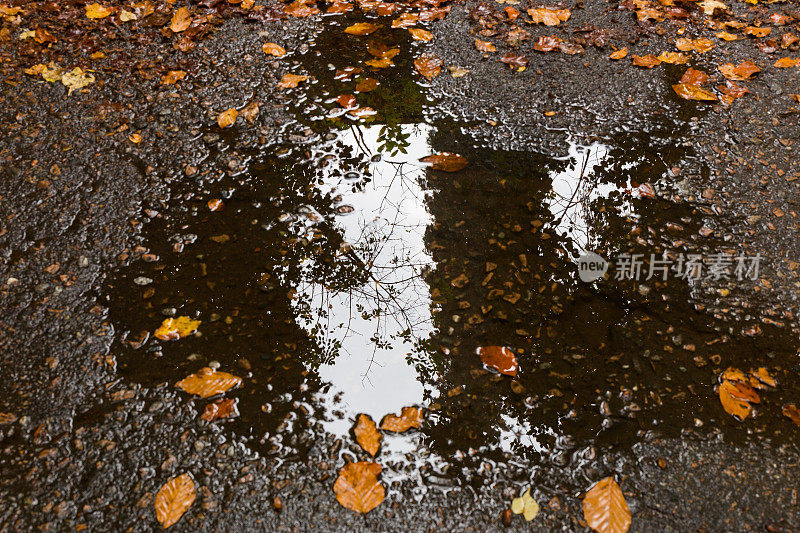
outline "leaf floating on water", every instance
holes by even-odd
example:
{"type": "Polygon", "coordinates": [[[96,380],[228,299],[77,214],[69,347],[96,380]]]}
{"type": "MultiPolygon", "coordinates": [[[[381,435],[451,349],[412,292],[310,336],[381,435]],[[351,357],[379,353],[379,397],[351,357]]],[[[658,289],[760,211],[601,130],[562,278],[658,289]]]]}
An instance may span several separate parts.
{"type": "Polygon", "coordinates": [[[554,26],[558,25],[562,22],[566,21],[571,17],[571,12],[567,9],[532,8],[527,10],[528,13],[531,17],[531,23],[536,24],[544,24],[547,26],[554,26]]]}
{"type": "Polygon", "coordinates": [[[401,14],[399,18],[392,21],[391,28],[407,28],[415,25],[419,20],[419,15],[410,13],[401,14]]]}
{"type": "Polygon", "coordinates": [[[412,428],[420,428],[423,418],[423,409],[412,406],[402,408],[400,417],[393,414],[388,414],[382,419],[380,428],[387,431],[402,433],[412,428]]]}
{"type": "Polygon", "coordinates": [[[275,43],[265,43],[262,47],[263,52],[269,55],[277,57],[282,57],[286,55],[286,50],[281,46],[275,43]]]}
{"type": "Polygon", "coordinates": [[[218,124],[220,128],[226,128],[232,126],[236,121],[238,117],[238,112],[235,108],[231,108],[221,113],[218,118],[218,124]]]}
{"type": "Polygon", "coordinates": [[[86,17],[90,19],[102,19],[112,14],[112,10],[98,3],[93,3],[85,6],[86,13],[86,17]]]}
{"type": "Polygon", "coordinates": [[[367,22],[362,22],[353,24],[347,27],[344,31],[349,34],[358,36],[362,36],[370,34],[377,30],[378,28],[375,24],[367,22]]]}
{"type": "Polygon", "coordinates": [[[733,368],[728,368],[722,375],[722,382],[718,389],[718,394],[722,405],[725,411],[744,420],[751,414],[752,410],[750,403],[757,403],[761,400],[755,390],[747,384],[749,380],[747,376],[740,370],[733,368]]]}
{"type": "Polygon", "coordinates": [[[187,7],[180,7],[174,14],[171,20],[170,29],[175,33],[180,33],[188,29],[191,24],[191,16],[189,11],[187,7]]]}
{"type": "Polygon", "coordinates": [[[745,61],[736,66],[730,63],[724,64],[718,67],[721,73],[728,79],[735,81],[744,81],[750,79],[755,73],[760,72],[761,69],[751,61],[745,61]]]}
{"type": "Polygon", "coordinates": [[[175,386],[190,394],[195,394],[202,398],[206,398],[227,392],[228,390],[241,384],[242,380],[238,377],[228,373],[214,370],[208,367],[204,367],[195,374],[189,376],[178,382],[175,386]]]}
{"type": "Polygon", "coordinates": [[[424,42],[428,42],[433,39],[433,34],[426,30],[418,28],[409,28],[408,30],[414,40],[419,40],[424,42]]]}
{"type": "Polygon", "coordinates": [[[597,533],[626,533],[631,525],[631,513],[620,488],[613,477],[607,477],[595,484],[586,494],[582,503],[585,521],[597,533]]]}
{"type": "Polygon", "coordinates": [[[782,412],[783,414],[792,420],[795,424],[800,425],[800,409],[794,404],[788,404],[783,407],[782,412]]]}
{"type": "Polygon", "coordinates": [[[665,51],[658,55],[657,59],[664,63],[673,64],[684,64],[688,62],[688,58],[684,54],[680,52],[667,52],[665,51]]]}
{"type": "Polygon", "coordinates": [[[213,421],[218,419],[229,418],[238,416],[238,411],[237,407],[238,399],[220,399],[207,405],[201,417],[201,419],[208,421],[213,421]]]}
{"type": "Polygon", "coordinates": [[[157,519],[164,529],[168,528],[177,522],[190,507],[196,498],[195,485],[189,474],[185,473],[170,480],[160,488],[155,498],[155,509],[157,519]]]}
{"type": "Polygon", "coordinates": [[[776,387],[777,383],[775,379],[771,376],[767,369],[763,367],[761,367],[756,370],[751,370],[750,373],[751,375],[750,384],[755,387],[759,388],[763,388],[763,386],[759,386],[758,383],[771,387],[776,387]]]}
{"type": "Polygon", "coordinates": [[[304,18],[321,12],[313,5],[309,5],[301,0],[297,0],[285,6],[284,11],[287,15],[293,16],[299,18],[304,18]]]}
{"type": "Polygon", "coordinates": [[[366,513],[377,507],[385,499],[385,488],[377,478],[382,470],[381,465],[373,462],[356,462],[347,464],[341,468],[333,489],[340,504],[346,508],[359,513],[366,513]]]}
{"type": "Polygon", "coordinates": [[[349,109],[354,109],[358,107],[357,101],[355,95],[339,95],[336,99],[337,103],[344,108],[349,109]]]}
{"type": "Polygon", "coordinates": [[[710,78],[705,72],[691,68],[689,68],[684,74],[679,83],[682,84],[699,86],[706,82],[710,78]]]}
{"type": "Polygon", "coordinates": [[[684,84],[676,84],[671,87],[681,98],[688,100],[716,101],[717,97],[712,93],[696,85],[684,84]]]}
{"type": "Polygon", "coordinates": [[[159,328],[154,333],[157,338],[165,341],[172,340],[177,340],[183,337],[193,334],[202,322],[185,316],[181,316],[176,318],[168,318],[164,320],[159,328]]]}
{"type": "Polygon", "coordinates": [[[539,504],[530,496],[530,489],[528,489],[521,497],[513,499],[511,509],[514,514],[523,514],[526,521],[531,521],[538,515],[539,509],[539,504]]]}
{"type": "Polygon", "coordinates": [[[498,346],[490,346],[486,347],[480,347],[475,350],[477,354],[483,363],[485,365],[496,370],[502,374],[516,377],[518,370],[518,362],[513,351],[506,347],[498,346]]]}
{"type": "Polygon", "coordinates": [[[355,87],[356,91],[364,93],[365,92],[369,92],[376,89],[380,84],[380,83],[377,79],[368,77],[358,82],[355,87]]]}
{"type": "Polygon", "coordinates": [[[369,415],[363,414],[359,414],[354,431],[358,444],[368,453],[374,457],[380,447],[382,436],[375,423],[369,415]]]}
{"type": "Polygon", "coordinates": [[[426,78],[431,79],[435,78],[440,72],[443,62],[436,55],[427,54],[414,60],[415,69],[426,78]]]}
{"type": "Polygon", "coordinates": [[[466,167],[468,163],[467,159],[460,155],[455,153],[443,152],[444,153],[430,155],[420,159],[421,162],[430,164],[432,169],[447,172],[456,172],[461,170],[466,167]]]}
{"type": "Polygon", "coordinates": [[[308,75],[297,75],[288,73],[284,74],[281,80],[278,84],[278,87],[286,89],[291,88],[296,88],[300,82],[308,80],[308,75]]]}

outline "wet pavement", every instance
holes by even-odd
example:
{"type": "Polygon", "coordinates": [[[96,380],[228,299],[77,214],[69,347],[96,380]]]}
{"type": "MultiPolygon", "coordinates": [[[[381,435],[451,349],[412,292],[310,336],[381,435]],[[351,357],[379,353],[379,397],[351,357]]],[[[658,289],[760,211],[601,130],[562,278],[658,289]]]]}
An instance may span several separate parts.
{"type": "MultiPolygon", "coordinates": [[[[49,523],[52,530],[83,524],[155,529],[152,495],[168,478],[188,469],[201,487],[198,506],[178,526],[188,530],[233,528],[410,529],[496,529],[510,500],[529,485],[543,509],[535,530],[580,529],[580,497],[597,479],[616,474],[634,515],[632,531],[791,529],[796,527],[797,427],[781,410],[800,398],[796,382],[798,342],[789,313],[774,313],[791,295],[765,306],[752,279],[692,279],[673,268],[645,279],[616,279],[620,254],[642,254],[645,273],[654,258],[725,253],[750,257],[754,249],[718,230],[741,223],[743,215],[722,208],[703,190],[715,169],[699,139],[710,109],[670,97],[635,104],[662,108],[614,128],[589,128],[568,112],[573,122],[539,129],[519,110],[514,119],[502,109],[512,98],[485,107],[464,103],[492,85],[473,71],[460,104],[447,74],[428,82],[414,71],[413,59],[426,47],[378,18],[379,29],[367,37],[343,33],[360,15],[324,17],[297,52],[282,60],[290,72],[311,77],[274,97],[281,114],[268,129],[220,128],[211,119],[185,133],[189,157],[132,207],[135,228],[104,273],[87,282],[85,312],[101,319],[100,346],[92,355],[112,368],[96,402],[34,428],[26,415],[5,428],[3,467],[11,506],[4,520],[14,530],[49,523]],[[347,461],[365,459],[351,432],[357,414],[366,413],[377,421],[410,405],[425,409],[424,424],[417,430],[385,437],[378,457],[389,492],[386,503],[363,519],[339,507],[331,492],[336,470],[347,461]],[[198,417],[211,402],[174,390],[175,383],[207,366],[243,377],[242,385],[224,395],[236,399],[236,417],[207,423],[198,417]],[[743,422],[724,411],[716,387],[728,367],[767,370],[778,386],[763,388],[755,416],[743,422]],[[512,378],[480,363],[477,350],[502,345],[514,352],[520,371],[512,378]],[[197,333],[174,342],[152,335],[162,321],[181,315],[202,321],[197,333]],[[607,277],[589,283],[579,279],[580,256],[590,251],[613,260],[607,277]],[[470,163],[458,172],[437,171],[419,159],[443,151],[460,154],[470,163]],[[21,484],[22,472],[47,479],[28,494],[21,484]],[[393,67],[365,68],[364,61],[389,56],[393,67]],[[114,476],[134,476],[136,487],[121,490],[114,476]]],[[[458,5],[442,24],[462,24],[466,9],[458,5]]],[[[481,62],[462,57],[445,61],[480,69],[481,62]]],[[[434,49],[446,58],[448,41],[437,38],[434,49]]],[[[783,265],[765,264],[768,281],[783,265]]],[[[262,99],[255,90],[245,100],[262,99]]]]}

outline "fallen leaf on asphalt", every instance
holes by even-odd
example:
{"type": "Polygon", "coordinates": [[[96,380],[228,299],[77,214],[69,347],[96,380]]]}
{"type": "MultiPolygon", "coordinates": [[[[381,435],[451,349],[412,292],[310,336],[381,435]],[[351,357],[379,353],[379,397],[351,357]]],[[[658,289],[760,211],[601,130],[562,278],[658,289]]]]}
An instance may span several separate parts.
{"type": "Polygon", "coordinates": [[[462,77],[468,73],[469,73],[469,70],[461,67],[453,66],[447,67],[450,71],[453,78],[458,78],[462,77]]]}
{"type": "Polygon", "coordinates": [[[136,14],[123,9],[121,9],[119,17],[121,22],[128,22],[133,20],[137,20],[138,18],[136,14]]]}
{"type": "Polygon", "coordinates": [[[685,38],[678,38],[676,41],[676,47],[682,51],[695,51],[701,53],[707,52],[714,48],[714,42],[706,38],[701,38],[693,40],[685,38]]]}
{"type": "Polygon", "coordinates": [[[515,355],[513,351],[506,347],[498,346],[477,347],[476,352],[483,364],[498,371],[502,374],[508,375],[513,377],[517,377],[518,367],[518,363],[515,355]]]}
{"type": "Polygon", "coordinates": [[[460,155],[455,153],[443,152],[445,153],[436,154],[424,157],[419,160],[422,162],[430,164],[432,169],[447,172],[456,172],[461,170],[468,165],[467,159],[460,155]]]}
{"type": "Polygon", "coordinates": [[[358,82],[355,87],[356,91],[364,93],[365,92],[369,92],[376,89],[380,84],[378,80],[374,78],[365,78],[358,82]]]}
{"type": "Polygon", "coordinates": [[[384,431],[399,432],[404,432],[412,428],[420,428],[423,418],[423,409],[412,406],[402,407],[400,416],[389,414],[383,417],[380,426],[384,431]]]}
{"type": "Polygon", "coordinates": [[[507,64],[511,67],[521,71],[526,67],[529,61],[526,57],[520,54],[516,54],[512,52],[508,52],[501,57],[500,61],[507,64]]]}
{"type": "Polygon", "coordinates": [[[628,49],[629,48],[625,47],[623,48],[618,50],[610,54],[609,58],[613,60],[617,60],[625,58],[628,54],[628,49]]]}
{"type": "Polygon", "coordinates": [[[372,456],[375,456],[381,444],[382,436],[375,423],[369,415],[364,414],[360,414],[357,419],[357,423],[354,429],[356,440],[363,449],[372,456]]]}
{"type": "Polygon", "coordinates": [[[771,28],[767,27],[757,27],[749,26],[744,29],[744,33],[747,35],[751,35],[758,38],[765,37],[771,33],[771,28]]]}
{"type": "Polygon", "coordinates": [[[620,488],[613,477],[607,477],[595,484],[586,494],[582,503],[585,521],[597,533],[626,533],[631,525],[631,513],[620,488]]]}
{"type": "Polygon", "coordinates": [[[346,508],[359,513],[367,513],[379,505],[385,499],[385,489],[377,478],[383,468],[378,464],[373,462],[356,462],[347,464],[341,468],[333,489],[340,504],[346,508]]]}
{"type": "Polygon", "coordinates": [[[439,74],[443,63],[441,59],[434,55],[430,54],[426,54],[414,60],[415,69],[426,78],[432,79],[439,74]]]}
{"type": "Polygon", "coordinates": [[[179,33],[184,31],[190,27],[191,23],[191,18],[190,13],[187,7],[180,7],[174,14],[171,20],[170,29],[175,33],[179,33]]]}
{"type": "Polygon", "coordinates": [[[688,58],[682,53],[678,52],[668,52],[664,51],[656,58],[662,62],[670,64],[684,64],[688,62],[688,58]]]}
{"type": "Polygon", "coordinates": [[[347,27],[344,31],[349,34],[359,36],[363,36],[372,33],[378,29],[376,25],[368,22],[364,22],[362,23],[356,23],[347,27]]]}
{"type": "Polygon", "coordinates": [[[536,24],[542,23],[548,26],[555,26],[569,19],[571,15],[570,11],[567,9],[532,8],[531,8],[526,11],[531,17],[531,23],[536,24]]]}
{"type": "Polygon", "coordinates": [[[224,204],[223,200],[219,199],[212,199],[207,202],[207,205],[210,211],[218,211],[222,209],[224,205],[224,204]]]}
{"type": "Polygon", "coordinates": [[[203,398],[207,398],[215,395],[224,393],[230,389],[241,384],[241,378],[228,373],[214,370],[208,367],[205,367],[196,373],[191,375],[176,383],[176,387],[190,394],[194,394],[203,398]]]}
{"type": "Polygon", "coordinates": [[[523,514],[526,521],[531,521],[538,515],[539,509],[539,504],[530,496],[530,489],[527,489],[521,497],[513,499],[512,502],[511,509],[514,514],[523,514]]]}
{"type": "Polygon", "coordinates": [[[238,399],[220,399],[207,405],[201,417],[201,419],[208,421],[213,421],[219,419],[234,417],[238,415],[237,405],[238,399]]]}
{"type": "Polygon", "coordinates": [[[632,63],[637,66],[649,68],[652,68],[661,64],[661,60],[660,60],[655,56],[651,54],[648,54],[644,56],[640,56],[636,55],[632,56],[632,63]]]}
{"type": "Polygon", "coordinates": [[[474,42],[476,49],[482,52],[496,52],[496,46],[492,42],[488,41],[482,41],[475,38],[474,42]]]}
{"type": "Polygon", "coordinates": [[[736,66],[730,63],[724,64],[718,67],[719,71],[728,79],[735,81],[742,81],[750,79],[752,75],[762,70],[751,61],[745,61],[736,66]]]}
{"type": "Polygon", "coordinates": [[[177,522],[190,507],[196,498],[195,485],[192,479],[187,472],[170,480],[160,488],[155,498],[155,509],[157,519],[164,529],[168,528],[177,522]]]}
{"type": "Polygon", "coordinates": [[[698,5],[702,8],[704,13],[707,15],[713,15],[715,10],[720,9],[724,11],[728,8],[725,4],[717,0],[702,0],[698,5]]]}
{"type": "Polygon", "coordinates": [[[142,136],[140,134],[134,133],[129,136],[129,141],[135,144],[139,144],[142,140],[142,136]]]}
{"type": "Polygon", "coordinates": [[[676,84],[671,87],[681,98],[688,100],[716,101],[717,97],[712,93],[696,85],[686,84],[676,84]]]}
{"type": "Polygon", "coordinates": [[[286,50],[281,46],[275,43],[265,43],[262,47],[263,52],[270,55],[277,57],[282,57],[286,54],[286,50]]]}
{"type": "Polygon", "coordinates": [[[93,75],[84,72],[81,68],[77,67],[71,71],[64,73],[61,77],[61,81],[64,86],[68,88],[68,94],[71,94],[75,90],[82,89],[96,82],[93,75]]]}
{"type": "Polygon", "coordinates": [[[800,66],[800,59],[796,58],[785,57],[780,59],[775,62],[774,66],[780,68],[784,68],[795,67],[800,66]]]}
{"type": "Polygon", "coordinates": [[[724,85],[717,86],[717,89],[724,94],[720,99],[725,105],[731,105],[734,100],[743,96],[750,91],[746,88],[738,85],[734,82],[726,79],[726,84],[724,85]]]}
{"type": "Polygon", "coordinates": [[[418,28],[409,28],[408,30],[411,35],[413,39],[425,42],[428,42],[433,39],[433,34],[426,30],[418,28]]]}
{"type": "Polygon", "coordinates": [[[708,81],[709,77],[705,72],[692,68],[688,68],[684,74],[679,83],[682,84],[699,86],[708,81]]]}
{"type": "Polygon", "coordinates": [[[285,6],[284,12],[289,15],[298,18],[304,18],[321,12],[313,5],[309,5],[300,0],[296,0],[293,2],[285,6]]]}
{"type": "Polygon", "coordinates": [[[171,85],[176,83],[184,79],[188,74],[184,71],[177,70],[172,70],[167,72],[167,74],[162,77],[162,84],[167,85],[171,85]]]}
{"type": "Polygon", "coordinates": [[[537,40],[533,45],[534,50],[542,52],[549,52],[554,50],[559,47],[559,46],[562,41],[561,39],[555,36],[540,36],[537,40]]]}
{"type": "Polygon", "coordinates": [[[109,16],[112,12],[111,9],[107,8],[102,5],[98,3],[93,3],[85,6],[86,13],[86,17],[90,19],[102,19],[109,16]]]}
{"type": "Polygon", "coordinates": [[[800,425],[800,409],[794,404],[788,404],[783,407],[782,412],[785,416],[791,419],[795,424],[800,425]]]}
{"type": "Polygon", "coordinates": [[[288,73],[284,74],[281,80],[278,84],[278,87],[286,89],[291,88],[296,88],[300,82],[304,81],[308,79],[308,75],[297,75],[288,73]]]}
{"type": "Polygon", "coordinates": [[[236,121],[238,117],[238,112],[235,108],[231,108],[221,113],[218,117],[218,124],[220,128],[226,128],[232,126],[236,121]]]}

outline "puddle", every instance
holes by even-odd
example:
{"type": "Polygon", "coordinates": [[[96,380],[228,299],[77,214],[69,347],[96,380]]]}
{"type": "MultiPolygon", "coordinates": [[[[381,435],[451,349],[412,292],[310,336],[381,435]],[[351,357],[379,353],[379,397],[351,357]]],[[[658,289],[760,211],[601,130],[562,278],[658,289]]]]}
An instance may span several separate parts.
{"type": "Polygon", "coordinates": [[[752,432],[789,435],[779,407],[800,392],[785,378],[795,367],[796,342],[785,330],[762,324],[763,335],[748,335],[753,322],[725,323],[699,308],[692,296],[697,289],[684,280],[633,282],[612,277],[593,283],[580,282],[575,260],[584,250],[610,258],[619,253],[710,252],[725,243],[696,239],[706,213],[702,205],[680,199],[679,168],[702,168],[688,148],[675,147],[668,134],[631,133],[582,145],[574,143],[563,157],[480,148],[470,135],[471,124],[424,120],[425,88],[412,71],[411,58],[417,46],[384,25],[372,38],[400,48],[394,67],[367,74],[381,81],[378,88],[357,98],[378,113],[367,121],[348,116],[335,101],[367,73],[342,81],[336,72],[366,60],[365,39],[342,34],[343,21],[332,18],[300,62],[317,80],[294,93],[298,116],[296,143],[255,153],[237,150],[235,136],[215,144],[232,163],[224,170],[200,163],[198,175],[176,185],[169,205],[152,211],[142,233],[142,246],[106,285],[106,296],[119,336],[116,347],[124,377],[147,385],[177,381],[212,362],[244,379],[244,385],[229,395],[238,398],[239,417],[222,423],[265,453],[288,449],[302,455],[303,445],[293,428],[314,425],[349,442],[355,415],[368,412],[376,421],[408,404],[427,408],[426,422],[420,432],[387,437],[381,457],[407,465],[385,473],[393,479],[412,478],[420,461],[444,473],[443,462],[524,460],[574,466],[594,458],[593,446],[618,447],[660,435],[721,432],[733,440],[752,432]],[[766,393],[759,417],[744,426],[722,411],[714,389],[721,369],[767,366],[782,386],[766,393]],[[515,381],[482,367],[474,351],[480,346],[506,346],[515,351],[521,370],[515,381]],[[164,317],[181,314],[203,320],[198,335],[163,343],[151,335],[164,317]],[[442,151],[463,154],[471,164],[456,174],[434,171],[419,163],[421,157],[442,151]],[[208,201],[222,199],[223,210],[209,211],[208,201]]]}

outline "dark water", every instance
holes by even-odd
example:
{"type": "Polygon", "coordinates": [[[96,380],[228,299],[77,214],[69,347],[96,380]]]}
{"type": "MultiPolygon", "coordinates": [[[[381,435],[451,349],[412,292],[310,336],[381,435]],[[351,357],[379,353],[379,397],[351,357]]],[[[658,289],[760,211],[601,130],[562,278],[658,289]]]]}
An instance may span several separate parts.
{"type": "Polygon", "coordinates": [[[671,276],[666,282],[605,279],[589,284],[579,280],[576,258],[587,249],[610,259],[620,253],[712,253],[727,250],[724,242],[697,238],[703,217],[714,216],[703,204],[682,200],[681,167],[703,167],[688,147],[676,147],[671,140],[681,129],[631,133],[589,143],[573,142],[563,157],[483,148],[470,134],[471,124],[425,119],[433,105],[411,63],[416,47],[403,31],[383,28],[368,38],[343,34],[344,22],[332,19],[299,63],[317,79],[289,92],[296,106],[293,142],[255,152],[237,147],[235,130],[223,132],[215,149],[237,155],[240,167],[224,172],[198,164],[198,174],[176,185],[168,208],[144,226],[142,246],[158,260],[135,255],[105,288],[119,337],[116,348],[125,378],[148,385],[177,381],[211,363],[244,378],[244,385],[226,396],[238,398],[239,417],[221,423],[266,454],[282,446],[303,452],[293,429],[313,423],[347,440],[356,414],[366,412],[376,420],[409,404],[427,408],[426,422],[419,432],[387,438],[381,456],[413,463],[420,455],[443,462],[464,456],[490,460],[509,456],[567,466],[593,454],[591,447],[624,447],[648,437],[719,433],[732,440],[760,431],[787,440],[794,430],[779,409],[798,395],[788,373],[796,371],[797,341],[782,328],[747,320],[723,321],[697,307],[699,284],[671,276]],[[730,366],[746,370],[764,365],[780,381],[777,389],[763,392],[758,417],[742,423],[724,412],[714,389],[721,371],[730,366]],[[336,70],[363,64],[370,39],[401,48],[393,67],[337,81],[336,70]],[[479,346],[507,346],[516,352],[521,371],[515,380],[484,369],[475,353],[479,346]],[[357,102],[378,112],[368,120],[352,119],[334,100],[367,75],[382,82],[376,91],[357,95],[357,102]],[[158,341],[151,334],[170,313],[202,319],[198,335],[171,342],[158,341]],[[427,169],[418,158],[443,151],[460,153],[471,162],[462,172],[446,173],[427,169]],[[224,209],[210,212],[207,202],[222,198],[224,209]],[[141,276],[154,280],[143,287],[133,281],[141,276]],[[758,324],[761,335],[747,333],[758,324]]]}

